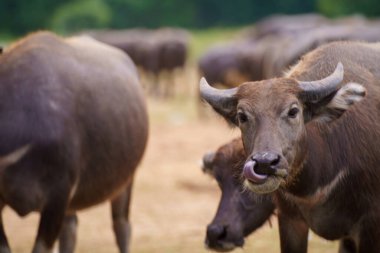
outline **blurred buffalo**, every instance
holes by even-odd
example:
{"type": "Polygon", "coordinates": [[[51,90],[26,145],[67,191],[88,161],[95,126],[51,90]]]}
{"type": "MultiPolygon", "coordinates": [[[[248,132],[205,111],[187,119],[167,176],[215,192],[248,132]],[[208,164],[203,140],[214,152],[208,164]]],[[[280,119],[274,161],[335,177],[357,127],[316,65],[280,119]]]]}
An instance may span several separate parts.
{"type": "Polygon", "coordinates": [[[119,48],[128,54],[139,68],[149,87],[150,92],[158,96],[169,96],[173,94],[174,74],[177,69],[183,69],[187,60],[190,34],[186,31],[181,29],[167,28],[163,28],[155,30],[141,29],[117,30],[95,31],[86,32],[86,34],[100,41],[119,48]],[[165,72],[167,78],[164,80],[160,80],[160,73],[165,72]]]}

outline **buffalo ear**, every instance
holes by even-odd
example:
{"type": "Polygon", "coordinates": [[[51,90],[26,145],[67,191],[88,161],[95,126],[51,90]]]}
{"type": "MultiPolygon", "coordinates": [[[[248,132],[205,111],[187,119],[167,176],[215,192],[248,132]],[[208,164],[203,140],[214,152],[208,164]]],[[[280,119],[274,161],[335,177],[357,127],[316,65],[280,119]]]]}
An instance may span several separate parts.
{"type": "Polygon", "coordinates": [[[225,102],[224,104],[217,107],[212,106],[212,108],[220,115],[224,117],[227,122],[233,126],[238,126],[237,115],[237,99],[232,100],[231,98],[231,101],[225,102]]]}
{"type": "Polygon", "coordinates": [[[329,122],[339,118],[339,117],[343,115],[346,110],[355,103],[360,101],[364,98],[366,94],[366,90],[361,84],[350,82],[343,86],[335,92],[316,102],[305,102],[305,113],[304,111],[305,122],[312,120],[317,120],[321,122],[329,122]]]}
{"type": "Polygon", "coordinates": [[[213,163],[216,153],[214,152],[208,152],[203,156],[202,163],[202,170],[203,172],[212,176],[214,175],[213,168],[213,163]]]}

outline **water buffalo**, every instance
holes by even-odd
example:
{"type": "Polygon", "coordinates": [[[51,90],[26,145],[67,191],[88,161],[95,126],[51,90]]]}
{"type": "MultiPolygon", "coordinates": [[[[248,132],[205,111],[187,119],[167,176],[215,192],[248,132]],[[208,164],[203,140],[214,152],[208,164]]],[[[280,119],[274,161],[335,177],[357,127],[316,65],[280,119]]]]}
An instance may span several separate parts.
{"type": "Polygon", "coordinates": [[[227,87],[235,87],[242,82],[260,80],[263,78],[262,66],[262,62],[266,52],[265,50],[267,47],[268,39],[264,39],[256,42],[242,42],[226,45],[219,45],[212,48],[203,55],[200,59],[198,65],[200,73],[205,76],[212,86],[221,85],[227,87]]]}
{"type": "Polygon", "coordinates": [[[357,41],[376,42],[380,40],[380,36],[378,32],[379,28],[379,25],[373,22],[362,23],[365,21],[355,23],[342,20],[338,22],[314,28],[301,33],[278,36],[268,46],[268,53],[264,59],[263,76],[266,78],[278,77],[282,75],[284,71],[296,63],[302,55],[324,44],[335,41],[350,40],[357,41]]]}
{"type": "Polygon", "coordinates": [[[237,247],[242,247],[244,243],[244,238],[260,227],[270,218],[274,211],[275,207],[270,196],[261,196],[244,190],[241,184],[242,182],[240,172],[246,157],[240,137],[222,146],[215,152],[206,154],[203,158],[203,171],[210,175],[217,181],[222,193],[217,212],[212,222],[207,228],[205,243],[206,247],[218,251],[230,251],[237,247]]]}
{"type": "MultiPolygon", "coordinates": [[[[245,237],[249,235],[264,224],[265,220],[269,220],[275,209],[275,206],[270,196],[261,196],[251,192],[250,194],[242,188],[241,171],[246,159],[246,156],[242,142],[240,138],[232,140],[228,143],[223,145],[215,152],[210,152],[203,156],[203,171],[216,179],[222,191],[222,196],[217,211],[216,215],[212,222],[207,228],[206,238],[205,243],[207,248],[217,251],[228,251],[238,247],[242,246],[245,237]]],[[[356,249],[351,246],[352,242],[348,239],[344,239],[340,241],[340,253],[356,253],[356,249]]],[[[299,246],[301,250],[305,245],[301,244],[299,246]]],[[[301,229],[303,224],[299,224],[301,229]]],[[[287,236],[292,237],[289,233],[287,236]]]]}
{"type": "Polygon", "coordinates": [[[285,15],[273,15],[263,19],[256,23],[253,32],[249,33],[251,38],[260,38],[264,37],[268,35],[272,35],[291,34],[302,33],[308,30],[313,29],[321,25],[328,23],[329,21],[328,19],[320,15],[311,13],[311,14],[285,15]]]}
{"type": "MultiPolygon", "coordinates": [[[[113,207],[114,229],[118,235],[128,234],[128,221],[129,199],[135,170],[142,157],[146,145],[148,133],[148,122],[145,102],[134,65],[127,55],[119,50],[89,38],[81,37],[62,39],[48,32],[40,32],[28,36],[7,48],[0,58],[0,135],[2,139],[0,147],[0,197],[1,208],[8,205],[22,217],[33,211],[41,212],[41,216],[33,253],[51,253],[54,242],[60,236],[61,252],[73,252],[76,221],[75,212],[104,201],[113,197],[113,207]]],[[[0,229],[0,252],[11,252],[2,225],[0,229]]],[[[126,252],[127,238],[117,237],[121,252],[126,252]]]]}
{"type": "Polygon", "coordinates": [[[162,28],[153,30],[145,29],[140,29],[93,31],[87,31],[86,34],[102,42],[119,48],[126,52],[132,59],[135,64],[140,68],[142,75],[145,79],[150,93],[156,96],[168,96],[174,94],[174,80],[161,80],[160,75],[164,71],[170,79],[174,79],[175,70],[184,68],[186,62],[190,36],[188,32],[182,29],[174,28],[162,28]]]}
{"type": "Polygon", "coordinates": [[[155,32],[156,44],[157,49],[158,47],[158,55],[159,68],[161,73],[160,84],[160,92],[162,96],[166,97],[170,97],[174,95],[176,87],[175,77],[177,73],[177,70],[183,70],[185,66],[187,58],[188,53],[189,35],[186,31],[179,29],[165,28],[161,28],[155,32]]]}
{"type": "Polygon", "coordinates": [[[359,253],[377,252],[380,247],[380,181],[379,174],[380,152],[377,146],[380,141],[380,114],[377,113],[380,101],[379,78],[380,44],[352,42],[334,42],[318,48],[307,54],[284,77],[256,82],[250,82],[233,89],[219,90],[208,85],[205,79],[201,79],[201,94],[206,101],[232,124],[239,126],[247,158],[243,169],[244,185],[249,189],[258,193],[273,193],[278,210],[281,245],[281,252],[306,252],[306,248],[297,251],[298,246],[307,240],[308,228],[328,240],[347,239],[348,245],[359,253]],[[293,235],[286,238],[286,234],[293,235]]]}

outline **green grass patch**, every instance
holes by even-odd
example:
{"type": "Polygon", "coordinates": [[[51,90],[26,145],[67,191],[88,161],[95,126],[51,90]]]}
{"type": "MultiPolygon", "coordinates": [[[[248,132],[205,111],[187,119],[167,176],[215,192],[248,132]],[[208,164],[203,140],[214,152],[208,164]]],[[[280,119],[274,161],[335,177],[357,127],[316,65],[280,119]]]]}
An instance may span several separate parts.
{"type": "Polygon", "coordinates": [[[15,40],[15,37],[8,34],[6,34],[0,33],[0,45],[1,47],[5,47],[11,43],[15,40]]]}
{"type": "Polygon", "coordinates": [[[16,37],[8,33],[0,33],[0,41],[11,41],[16,37]]]}

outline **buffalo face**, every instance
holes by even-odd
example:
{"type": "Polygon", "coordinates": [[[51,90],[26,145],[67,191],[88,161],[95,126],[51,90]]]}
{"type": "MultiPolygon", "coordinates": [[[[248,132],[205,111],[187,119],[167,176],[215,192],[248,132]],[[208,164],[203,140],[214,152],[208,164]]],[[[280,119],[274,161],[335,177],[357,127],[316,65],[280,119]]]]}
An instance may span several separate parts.
{"type": "Polygon", "coordinates": [[[233,124],[240,127],[245,151],[248,155],[243,170],[243,174],[245,179],[244,184],[251,190],[258,193],[267,193],[275,191],[281,186],[285,187],[293,181],[300,171],[306,154],[306,131],[305,124],[311,120],[319,120],[322,124],[338,118],[355,102],[360,101],[365,95],[364,87],[355,83],[343,84],[343,65],[339,62],[334,72],[321,80],[307,82],[299,81],[290,77],[265,80],[260,82],[253,82],[245,83],[236,88],[227,90],[218,90],[209,86],[205,79],[201,79],[201,95],[215,110],[233,124]]]}
{"type": "Polygon", "coordinates": [[[258,196],[251,192],[243,191],[241,184],[240,169],[245,158],[245,153],[240,139],[231,142],[223,146],[215,153],[206,154],[203,159],[203,171],[213,176],[217,181],[222,193],[217,212],[212,222],[207,227],[205,243],[206,247],[210,249],[223,252],[232,250],[237,247],[242,247],[244,243],[244,238],[261,226],[269,219],[274,210],[274,205],[269,197],[258,196]]]}

